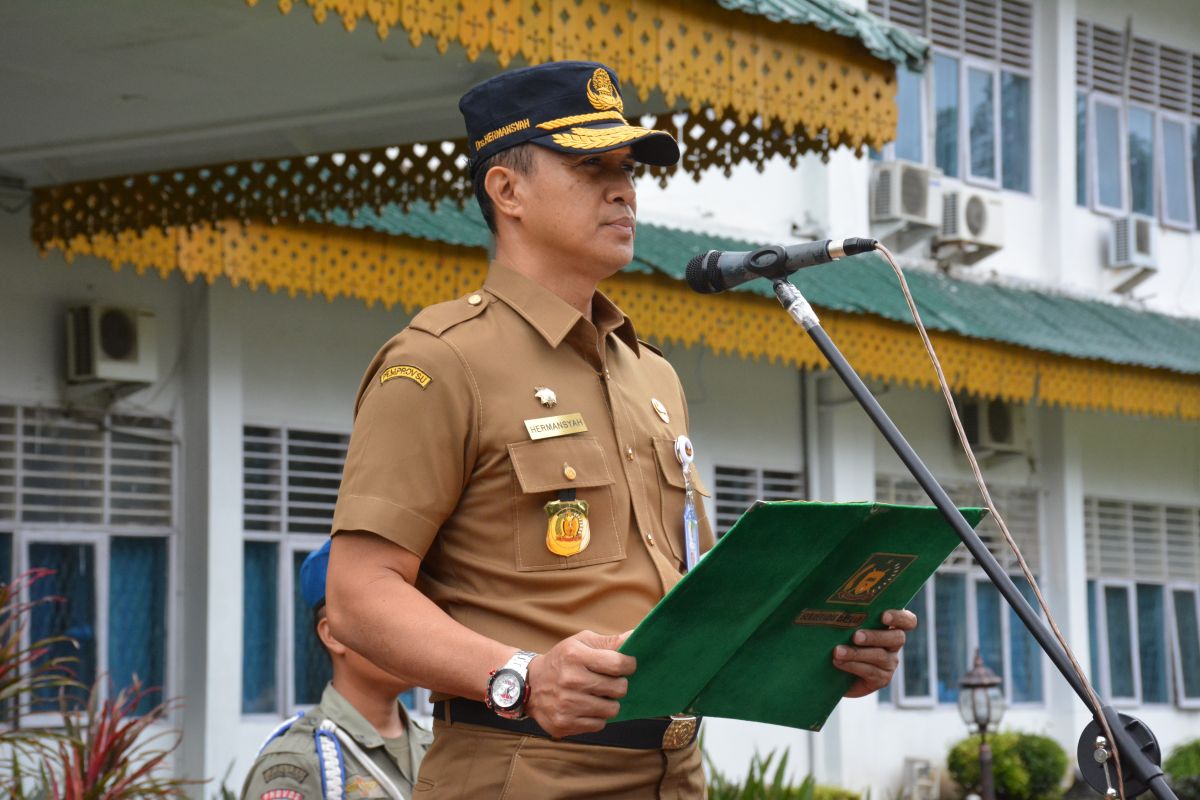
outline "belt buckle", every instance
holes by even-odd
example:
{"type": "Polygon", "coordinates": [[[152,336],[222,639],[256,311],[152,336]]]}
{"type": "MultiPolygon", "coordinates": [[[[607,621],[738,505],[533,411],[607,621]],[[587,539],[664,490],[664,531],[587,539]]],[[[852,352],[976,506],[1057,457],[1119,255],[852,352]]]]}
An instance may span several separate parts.
{"type": "Polygon", "coordinates": [[[693,715],[677,714],[671,716],[671,721],[664,732],[662,742],[662,750],[675,750],[688,746],[694,739],[698,725],[697,717],[693,715]]]}

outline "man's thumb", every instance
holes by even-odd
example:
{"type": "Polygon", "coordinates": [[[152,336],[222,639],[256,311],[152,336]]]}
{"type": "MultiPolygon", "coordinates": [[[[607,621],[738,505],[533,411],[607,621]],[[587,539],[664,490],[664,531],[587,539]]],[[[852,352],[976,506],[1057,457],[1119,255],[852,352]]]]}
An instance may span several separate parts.
{"type": "Polygon", "coordinates": [[[599,649],[618,650],[624,643],[632,631],[632,630],[617,634],[606,635],[594,633],[584,641],[590,646],[599,649]]]}

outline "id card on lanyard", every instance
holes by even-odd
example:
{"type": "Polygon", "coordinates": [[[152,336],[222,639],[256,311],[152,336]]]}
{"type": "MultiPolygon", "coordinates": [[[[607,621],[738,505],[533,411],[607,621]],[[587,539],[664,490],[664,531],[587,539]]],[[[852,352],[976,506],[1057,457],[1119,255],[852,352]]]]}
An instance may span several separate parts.
{"type": "Polygon", "coordinates": [[[691,443],[687,436],[681,435],[675,440],[675,454],[681,465],[685,491],[685,500],[683,516],[686,568],[687,572],[694,568],[700,557],[699,544],[699,527],[695,501],[695,490],[691,475],[691,471],[694,458],[694,451],[691,443]]]}

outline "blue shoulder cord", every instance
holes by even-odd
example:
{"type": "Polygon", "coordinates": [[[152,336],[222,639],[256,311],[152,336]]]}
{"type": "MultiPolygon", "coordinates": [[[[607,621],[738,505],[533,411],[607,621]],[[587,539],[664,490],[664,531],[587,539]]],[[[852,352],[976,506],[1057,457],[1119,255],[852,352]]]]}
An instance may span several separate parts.
{"type": "MultiPolygon", "coordinates": [[[[318,726],[314,732],[314,740],[322,786],[322,796],[327,800],[342,800],[345,784],[345,767],[341,743],[330,731],[324,730],[318,726]],[[327,777],[326,748],[330,748],[336,757],[338,773],[327,777]],[[333,788],[335,793],[330,796],[329,778],[336,784],[333,788]]],[[[258,752],[259,756],[276,739],[283,735],[298,721],[305,716],[302,710],[275,728],[264,741],[258,752]]]]}

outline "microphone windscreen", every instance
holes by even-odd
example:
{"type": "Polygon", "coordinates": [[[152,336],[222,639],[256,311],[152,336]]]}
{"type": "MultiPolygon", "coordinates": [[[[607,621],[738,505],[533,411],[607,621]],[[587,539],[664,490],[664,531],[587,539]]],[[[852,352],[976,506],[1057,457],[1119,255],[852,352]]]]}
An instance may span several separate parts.
{"type": "Polygon", "coordinates": [[[713,285],[711,271],[720,255],[720,251],[709,251],[703,254],[696,255],[688,262],[686,270],[686,281],[690,288],[699,293],[715,293],[720,291],[719,287],[713,285]]]}

